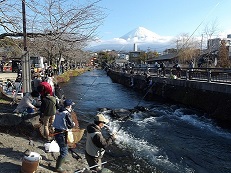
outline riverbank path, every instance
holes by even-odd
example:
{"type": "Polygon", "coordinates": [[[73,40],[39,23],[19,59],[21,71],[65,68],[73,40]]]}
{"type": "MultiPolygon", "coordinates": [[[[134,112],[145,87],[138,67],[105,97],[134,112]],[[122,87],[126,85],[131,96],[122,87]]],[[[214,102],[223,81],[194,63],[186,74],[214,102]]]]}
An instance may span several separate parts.
{"type": "Polygon", "coordinates": [[[6,82],[8,78],[9,79],[15,81],[17,77],[17,73],[1,73],[0,71],[0,84],[2,82],[6,82]]]}

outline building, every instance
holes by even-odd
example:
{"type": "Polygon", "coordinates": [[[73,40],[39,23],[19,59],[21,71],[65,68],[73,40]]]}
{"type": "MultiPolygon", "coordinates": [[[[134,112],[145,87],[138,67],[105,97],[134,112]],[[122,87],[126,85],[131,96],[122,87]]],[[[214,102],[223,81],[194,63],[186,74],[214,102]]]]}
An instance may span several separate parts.
{"type": "Polygon", "coordinates": [[[178,54],[176,53],[169,53],[171,54],[167,54],[159,56],[159,57],[147,60],[146,61],[147,64],[154,64],[155,62],[159,62],[157,63],[164,61],[164,62],[168,62],[168,64],[172,64],[177,61],[178,57],[178,54]]]}

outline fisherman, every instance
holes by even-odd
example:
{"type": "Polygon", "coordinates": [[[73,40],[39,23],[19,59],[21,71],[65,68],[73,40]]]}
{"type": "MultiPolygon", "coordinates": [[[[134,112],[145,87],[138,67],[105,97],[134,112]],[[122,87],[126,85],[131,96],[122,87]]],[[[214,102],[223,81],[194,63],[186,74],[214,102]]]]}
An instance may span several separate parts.
{"type": "Polygon", "coordinates": [[[52,87],[48,82],[44,81],[42,82],[41,82],[37,88],[37,91],[40,93],[41,97],[41,98],[45,96],[46,94],[50,94],[52,97],[54,93],[53,94],[52,87]]]}
{"type": "Polygon", "coordinates": [[[40,119],[41,117],[44,128],[44,136],[48,141],[49,139],[49,128],[53,123],[55,118],[56,110],[58,107],[58,103],[55,97],[50,95],[51,94],[46,94],[43,98],[42,96],[41,102],[42,102],[40,110],[41,112],[40,119]]]}
{"type": "Polygon", "coordinates": [[[55,116],[55,120],[54,121],[53,126],[55,129],[55,139],[57,142],[60,148],[60,154],[56,162],[56,171],[60,173],[65,173],[65,170],[61,167],[62,165],[66,160],[66,158],[68,154],[67,135],[67,130],[72,128],[76,125],[75,124],[72,120],[71,116],[72,106],[75,103],[71,101],[73,100],[68,100],[68,99],[64,101],[63,105],[56,114],[55,116]]]}
{"type": "Polygon", "coordinates": [[[109,120],[105,118],[103,114],[97,114],[95,117],[94,123],[87,126],[87,135],[86,148],[85,155],[86,159],[91,171],[94,172],[100,171],[101,169],[101,165],[102,161],[101,160],[105,151],[105,148],[109,146],[116,138],[116,134],[112,134],[109,138],[104,138],[104,137],[101,132],[101,130],[104,126],[106,124],[110,121],[109,120]]]}

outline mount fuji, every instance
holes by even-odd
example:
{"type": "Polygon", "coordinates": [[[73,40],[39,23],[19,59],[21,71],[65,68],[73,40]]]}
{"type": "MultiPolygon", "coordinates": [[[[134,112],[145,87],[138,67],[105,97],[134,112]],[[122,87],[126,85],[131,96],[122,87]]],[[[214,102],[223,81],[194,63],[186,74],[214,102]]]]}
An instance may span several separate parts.
{"type": "Polygon", "coordinates": [[[160,38],[160,36],[153,32],[143,27],[139,27],[129,32],[123,36],[119,38],[129,41],[131,40],[140,42],[143,41],[143,42],[148,41],[155,41],[160,38]]]}
{"type": "Polygon", "coordinates": [[[155,51],[154,50],[159,52],[164,50],[168,48],[172,48],[173,47],[172,43],[173,37],[167,36],[161,36],[143,27],[139,27],[118,38],[115,38],[111,40],[102,41],[104,40],[98,40],[98,42],[94,42],[90,43],[88,48],[85,50],[97,52],[95,51],[110,50],[123,51],[127,52],[129,51],[133,51],[134,44],[138,45],[138,50],[141,50],[146,51],[149,49],[153,51],[155,51]]]}

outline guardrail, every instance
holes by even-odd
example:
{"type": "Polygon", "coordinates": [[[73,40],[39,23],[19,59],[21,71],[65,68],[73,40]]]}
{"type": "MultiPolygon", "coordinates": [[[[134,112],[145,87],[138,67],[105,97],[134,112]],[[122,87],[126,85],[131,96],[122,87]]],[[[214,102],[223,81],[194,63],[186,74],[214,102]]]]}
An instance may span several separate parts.
{"type": "Polygon", "coordinates": [[[227,84],[231,84],[231,69],[217,68],[183,68],[180,70],[176,70],[175,68],[171,67],[167,67],[163,69],[159,68],[151,67],[138,67],[126,68],[112,67],[111,69],[115,71],[132,74],[149,76],[154,76],[168,78],[176,79],[189,80],[193,80],[209,82],[223,83],[227,84]]]}

